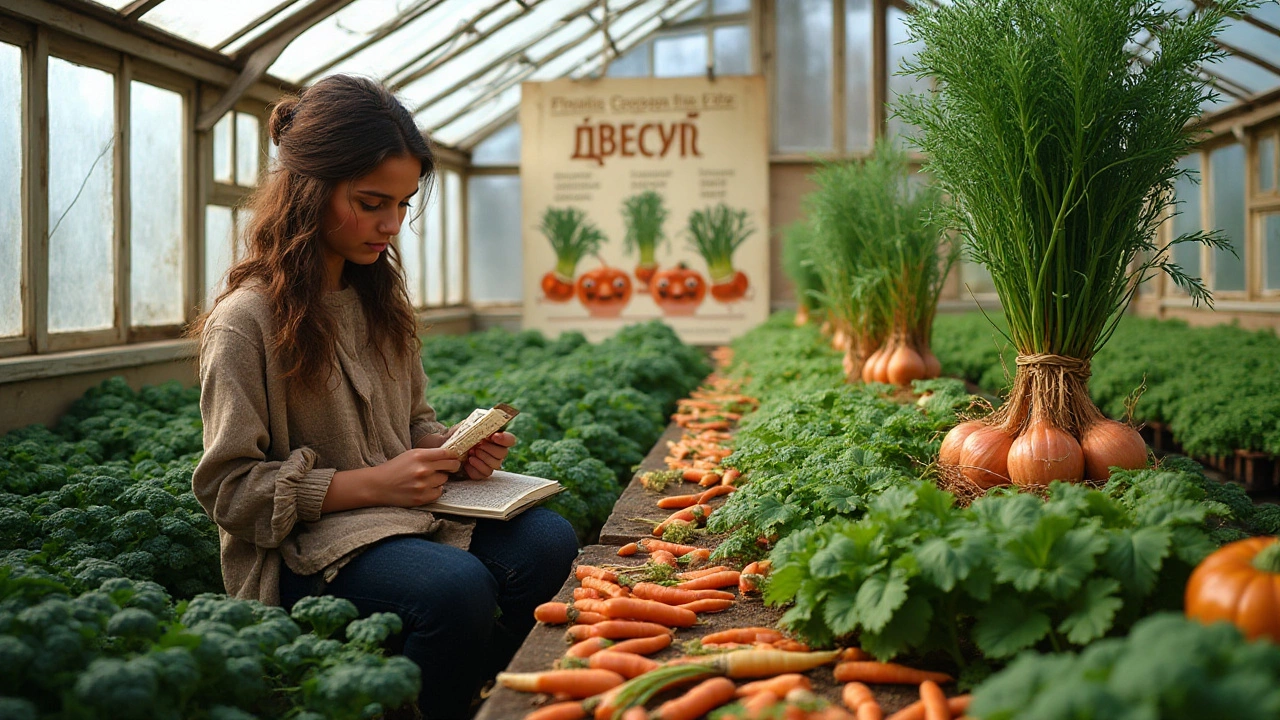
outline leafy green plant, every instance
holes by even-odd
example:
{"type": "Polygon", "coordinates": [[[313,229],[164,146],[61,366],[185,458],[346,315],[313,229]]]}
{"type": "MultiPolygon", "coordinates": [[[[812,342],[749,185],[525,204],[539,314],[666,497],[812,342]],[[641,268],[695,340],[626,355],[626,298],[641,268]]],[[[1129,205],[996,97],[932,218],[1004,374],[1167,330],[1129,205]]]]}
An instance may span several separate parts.
{"type": "Polygon", "coordinates": [[[811,223],[803,221],[796,221],[785,227],[782,232],[783,239],[781,257],[783,270],[792,284],[798,307],[796,324],[803,324],[808,321],[809,314],[819,306],[819,299],[822,289],[822,283],[818,260],[813,248],[814,232],[811,223]]]}
{"type": "Polygon", "coordinates": [[[747,210],[734,210],[722,202],[712,207],[691,211],[688,219],[687,230],[691,245],[701,254],[708,266],[709,277],[714,285],[728,282],[736,275],[732,260],[733,254],[754,232],[747,219],[747,210]]]}
{"type": "Polygon", "coordinates": [[[539,229],[551,244],[557,259],[555,271],[562,279],[572,280],[575,274],[577,265],[583,256],[596,254],[605,238],[603,234],[596,225],[587,220],[585,212],[580,209],[572,207],[560,208],[548,207],[544,212],[539,229]]]}
{"type": "Polygon", "coordinates": [[[626,229],[624,240],[627,251],[639,253],[638,265],[643,268],[657,267],[655,251],[665,238],[662,227],[668,214],[661,195],[651,189],[624,199],[622,212],[626,229]]]}

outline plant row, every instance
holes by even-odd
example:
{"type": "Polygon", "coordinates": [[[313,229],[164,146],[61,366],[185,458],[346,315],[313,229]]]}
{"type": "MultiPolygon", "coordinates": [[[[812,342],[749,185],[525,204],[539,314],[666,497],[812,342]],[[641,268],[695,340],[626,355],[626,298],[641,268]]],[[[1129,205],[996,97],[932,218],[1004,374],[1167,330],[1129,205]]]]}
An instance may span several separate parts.
{"type": "MultiPolygon", "coordinates": [[[[1280,416],[1280,339],[1272,331],[1248,331],[1232,325],[1192,327],[1179,320],[1160,320],[1128,316],[1121,321],[1106,347],[1093,359],[1088,391],[1100,408],[1113,418],[1125,418],[1132,406],[1132,419],[1137,422],[1165,423],[1186,452],[1198,456],[1228,455],[1239,449],[1280,455],[1280,427],[1274,420],[1280,416]],[[1142,389],[1135,404],[1132,400],[1138,388],[1142,389]]],[[[935,348],[945,374],[966,379],[993,394],[1005,393],[1014,370],[1014,351],[1001,334],[1006,327],[1000,319],[974,314],[940,316],[935,323],[935,348]]]]}

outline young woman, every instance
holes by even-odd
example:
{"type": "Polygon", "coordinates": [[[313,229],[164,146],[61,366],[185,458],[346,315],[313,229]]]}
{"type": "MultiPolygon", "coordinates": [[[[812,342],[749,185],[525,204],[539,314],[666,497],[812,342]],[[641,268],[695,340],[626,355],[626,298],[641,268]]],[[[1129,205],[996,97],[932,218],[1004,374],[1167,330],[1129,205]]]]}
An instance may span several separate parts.
{"type": "Polygon", "coordinates": [[[561,516],[536,507],[506,522],[437,517],[419,507],[438,498],[452,473],[481,480],[501,465],[516,437],[497,432],[462,459],[441,446],[450,434],[427,402],[416,325],[394,243],[414,199],[425,201],[434,172],[433,155],[411,116],[389,91],[371,80],[333,75],[275,107],[269,123],[270,139],[279,147],[277,164],[251,199],[246,256],[229,271],[226,289],[194,328],[200,339],[200,381],[205,453],[193,476],[194,493],[220,529],[223,576],[229,594],[288,607],[305,595],[330,594],[350,599],[362,613],[396,612],[405,624],[397,645],[422,668],[421,709],[428,718],[465,718],[473,693],[487,676],[502,668],[534,623],[532,609],[557,592],[578,549],[573,529],[561,516]]]}

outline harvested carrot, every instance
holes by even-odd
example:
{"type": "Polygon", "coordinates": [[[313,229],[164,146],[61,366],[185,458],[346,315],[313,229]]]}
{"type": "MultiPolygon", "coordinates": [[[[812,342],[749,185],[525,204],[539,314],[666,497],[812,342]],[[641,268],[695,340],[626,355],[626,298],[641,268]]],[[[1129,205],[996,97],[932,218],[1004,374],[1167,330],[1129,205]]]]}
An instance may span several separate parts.
{"type": "Polygon", "coordinates": [[[699,548],[693,546],[678,544],[652,538],[644,538],[637,542],[640,549],[645,552],[651,553],[657,550],[663,550],[670,552],[678,557],[685,554],[692,552],[699,548]]]}
{"type": "Polygon", "coordinates": [[[573,599],[576,601],[587,599],[602,599],[602,594],[597,590],[589,588],[578,587],[573,589],[573,599]]]}
{"type": "MultiPolygon", "coordinates": [[[[888,720],[925,720],[925,710],[923,701],[918,701],[889,716],[888,720]]],[[[947,699],[948,709],[953,716],[963,715],[967,711],[971,698],[969,694],[951,697],[947,699]]]]}
{"type": "Polygon", "coordinates": [[[574,605],[580,612],[604,613],[604,605],[605,599],[584,598],[586,599],[575,601],[574,605]]]}
{"type": "Polygon", "coordinates": [[[703,487],[709,487],[714,485],[718,485],[721,481],[721,474],[713,471],[705,473],[699,482],[699,485],[703,487]]]}
{"type": "Polygon", "coordinates": [[[952,720],[952,715],[949,709],[945,695],[937,683],[926,679],[920,685],[919,689],[921,700],[925,710],[925,720],[952,720]]]}
{"type": "Polygon", "coordinates": [[[674,568],[678,567],[677,557],[670,552],[663,550],[658,550],[650,554],[650,562],[656,564],[665,565],[674,568]]]}
{"type": "Polygon", "coordinates": [[[610,597],[624,597],[629,594],[627,590],[614,582],[600,579],[593,576],[588,576],[581,579],[581,583],[583,587],[594,589],[610,597]]]}
{"type": "Polygon", "coordinates": [[[791,652],[808,652],[812,649],[806,644],[790,638],[783,638],[783,639],[775,641],[772,644],[775,649],[791,652]]]}
{"type": "Polygon", "coordinates": [[[531,673],[512,673],[502,672],[497,675],[497,681],[504,686],[520,692],[535,692],[553,694],[563,694],[575,699],[590,697],[622,684],[626,680],[616,672],[606,670],[584,669],[556,670],[531,673]]]}
{"type": "Polygon", "coordinates": [[[738,585],[740,580],[740,572],[730,570],[708,575],[681,583],[675,586],[680,589],[693,590],[715,589],[725,587],[738,585]]]}
{"type": "Polygon", "coordinates": [[[841,699],[846,708],[856,712],[864,704],[878,704],[870,688],[865,684],[857,682],[851,682],[845,684],[842,689],[841,695],[841,699]]]}
{"type": "Polygon", "coordinates": [[[709,561],[711,553],[709,549],[703,548],[699,548],[681,556],[681,559],[689,563],[699,563],[709,561]]]}
{"type": "Polygon", "coordinates": [[[729,599],[723,599],[707,598],[694,601],[676,606],[682,608],[698,613],[709,613],[720,612],[728,609],[733,606],[734,601],[729,599]]]}
{"type": "Polygon", "coordinates": [[[694,468],[688,468],[682,474],[682,479],[688,482],[700,482],[706,473],[705,470],[694,468]]]}
{"type": "Polygon", "coordinates": [[[944,673],[924,671],[893,663],[886,663],[871,661],[845,661],[838,664],[834,671],[835,680],[842,683],[855,681],[872,684],[916,684],[929,680],[939,683],[952,683],[954,678],[944,673]]]}
{"type": "Polygon", "coordinates": [[[701,493],[692,493],[690,494],[680,495],[664,497],[657,501],[657,506],[662,509],[676,509],[687,508],[700,503],[701,493]]]}
{"type": "Polygon", "coordinates": [[[651,716],[655,720],[696,720],[712,710],[731,701],[735,697],[736,687],[730,679],[717,677],[706,680],[692,688],[682,696],[662,704],[651,716]]]}
{"type": "Polygon", "coordinates": [[[629,543],[619,548],[616,555],[624,557],[635,555],[639,549],[638,544],[634,543],[629,543]]]}
{"type": "Polygon", "coordinates": [[[596,624],[610,619],[608,616],[600,613],[587,611],[578,611],[572,614],[574,624],[585,625],[596,624]]]}
{"type": "Polygon", "coordinates": [[[534,613],[535,620],[541,622],[549,624],[564,624],[570,621],[570,613],[576,618],[577,612],[576,608],[572,610],[566,603],[560,602],[548,602],[540,605],[535,608],[534,613]]]}
{"type": "Polygon", "coordinates": [[[731,569],[725,566],[715,566],[713,567],[684,572],[676,574],[675,578],[682,580],[691,580],[706,575],[731,569]]]}
{"type": "Polygon", "coordinates": [[[837,651],[803,652],[789,652],[774,650],[737,650],[709,659],[707,663],[727,676],[734,679],[764,677],[788,673],[800,673],[831,662],[837,655],[837,651]]]}
{"type": "Polygon", "coordinates": [[[722,484],[728,486],[736,486],[737,481],[741,476],[741,472],[736,468],[726,468],[722,481],[722,484]]]}
{"type": "Polygon", "coordinates": [[[613,670],[629,680],[659,667],[659,663],[634,653],[620,652],[613,650],[605,650],[594,654],[590,657],[588,667],[595,669],[613,670]]]}
{"type": "Polygon", "coordinates": [[[759,562],[752,562],[743,568],[740,575],[739,582],[739,593],[744,595],[750,592],[754,592],[758,590],[758,586],[757,579],[761,576],[759,572],[759,562]]]}
{"type": "Polygon", "coordinates": [[[711,499],[732,493],[737,489],[732,486],[722,484],[710,488],[696,497],[697,504],[705,504],[711,499]]]}
{"type": "Polygon", "coordinates": [[[568,633],[573,640],[581,640],[591,637],[603,637],[611,639],[646,637],[664,634],[668,634],[672,631],[667,627],[656,623],[630,620],[610,620],[590,625],[576,625],[569,628],[568,633]]]}
{"type": "Polygon", "coordinates": [[[611,649],[617,652],[623,652],[641,655],[649,655],[664,649],[672,644],[672,635],[668,634],[650,636],[624,640],[613,645],[611,649]]]}
{"type": "Polygon", "coordinates": [[[651,600],[639,598],[615,598],[604,602],[605,615],[614,619],[631,619],[652,622],[669,627],[690,627],[698,621],[696,615],[693,611],[651,600]]]}
{"type": "Polygon", "coordinates": [[[874,660],[873,656],[859,648],[855,647],[849,647],[843,649],[838,659],[841,662],[850,661],[874,660]]]}
{"type": "Polygon", "coordinates": [[[642,582],[632,587],[632,594],[636,597],[653,600],[671,605],[681,605],[703,599],[734,599],[732,593],[716,590],[688,590],[642,582]]]}
{"type": "Polygon", "coordinates": [[[784,696],[793,689],[799,687],[808,690],[812,688],[811,682],[803,675],[796,673],[787,673],[764,680],[749,682],[739,687],[737,691],[737,697],[745,697],[763,691],[771,692],[777,696],[784,696]]]}
{"type": "Polygon", "coordinates": [[[576,658],[586,658],[614,644],[611,640],[600,637],[591,637],[576,643],[569,648],[565,653],[567,657],[576,658]]]}
{"type": "Polygon", "coordinates": [[[883,720],[883,710],[877,702],[873,701],[860,705],[856,712],[856,720],[883,720]]]}
{"type": "Polygon", "coordinates": [[[772,628],[762,627],[748,627],[746,628],[735,628],[708,634],[701,638],[702,644],[713,643],[753,643],[758,641],[767,642],[772,642],[783,639],[783,635],[778,631],[772,628]]]}
{"type": "Polygon", "coordinates": [[[677,511],[654,527],[652,533],[655,537],[661,537],[665,529],[673,523],[678,522],[686,522],[700,525],[704,523],[707,516],[711,513],[712,509],[710,505],[700,504],[677,511]]]}
{"type": "Polygon", "coordinates": [[[747,718],[755,718],[766,717],[765,712],[780,702],[781,698],[776,694],[768,690],[751,693],[744,695],[739,687],[738,696],[747,698],[740,702],[747,718]]]}
{"type": "Polygon", "coordinates": [[[594,566],[588,565],[580,565],[575,568],[575,578],[579,580],[589,577],[595,578],[612,583],[616,583],[618,578],[615,572],[594,566]]]}
{"type": "Polygon", "coordinates": [[[567,701],[545,706],[525,716],[523,720],[580,720],[588,716],[588,712],[581,702],[575,701],[567,701]]]}
{"type": "Polygon", "coordinates": [[[643,706],[634,706],[629,708],[620,716],[620,720],[648,720],[648,714],[643,706]]]}

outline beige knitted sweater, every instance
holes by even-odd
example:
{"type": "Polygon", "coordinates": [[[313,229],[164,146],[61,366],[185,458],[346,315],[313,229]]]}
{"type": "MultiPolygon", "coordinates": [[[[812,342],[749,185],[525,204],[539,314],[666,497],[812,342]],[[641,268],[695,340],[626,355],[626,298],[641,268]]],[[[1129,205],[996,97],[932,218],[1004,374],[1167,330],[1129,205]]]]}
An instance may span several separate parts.
{"type": "Polygon", "coordinates": [[[265,295],[252,288],[242,288],[218,303],[205,324],[199,367],[204,454],[193,475],[194,495],[220,529],[222,571],[228,594],[278,605],[281,560],[297,573],[307,575],[323,571],[328,581],[362,548],[394,535],[421,534],[465,549],[469,544],[472,522],[440,519],[420,508],[372,507],[321,515],[321,506],[334,472],[378,465],[414,446],[423,435],[445,431],[424,396],[427,379],[416,356],[400,362],[389,352],[390,372],[386,370],[381,356],[366,340],[366,322],[354,287],[325,296],[326,310],[335,313],[341,331],[337,348],[338,365],[328,379],[284,382],[282,365],[268,346],[276,330],[265,295]]]}

